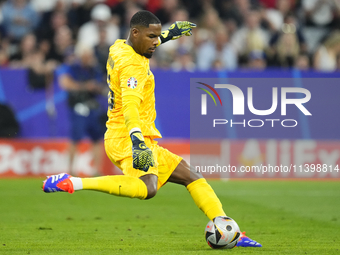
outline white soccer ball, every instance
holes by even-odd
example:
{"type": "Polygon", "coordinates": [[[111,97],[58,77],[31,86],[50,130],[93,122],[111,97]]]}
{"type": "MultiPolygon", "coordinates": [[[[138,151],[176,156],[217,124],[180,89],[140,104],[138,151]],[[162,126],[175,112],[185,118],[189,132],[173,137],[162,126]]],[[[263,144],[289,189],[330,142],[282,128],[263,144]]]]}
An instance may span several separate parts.
{"type": "Polygon", "coordinates": [[[238,225],[232,218],[225,216],[220,216],[215,218],[213,222],[209,221],[205,229],[205,237],[208,244],[211,248],[216,249],[221,248],[226,249],[230,249],[236,246],[241,234],[240,229],[238,225]]]}

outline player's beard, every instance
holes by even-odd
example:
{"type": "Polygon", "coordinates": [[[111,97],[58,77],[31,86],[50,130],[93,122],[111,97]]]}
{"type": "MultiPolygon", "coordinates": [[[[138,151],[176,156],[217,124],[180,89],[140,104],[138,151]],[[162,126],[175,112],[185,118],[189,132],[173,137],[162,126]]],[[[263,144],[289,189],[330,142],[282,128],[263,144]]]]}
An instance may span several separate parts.
{"type": "Polygon", "coordinates": [[[149,59],[153,56],[153,53],[145,53],[142,55],[149,59]]]}

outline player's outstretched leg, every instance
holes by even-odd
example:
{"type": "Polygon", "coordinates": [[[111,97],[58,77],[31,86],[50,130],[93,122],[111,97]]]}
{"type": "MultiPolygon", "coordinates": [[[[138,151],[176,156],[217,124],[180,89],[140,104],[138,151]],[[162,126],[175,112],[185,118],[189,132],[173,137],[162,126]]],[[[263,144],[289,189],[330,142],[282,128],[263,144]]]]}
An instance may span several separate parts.
{"type": "MultiPolygon", "coordinates": [[[[174,171],[170,177],[168,181],[186,186],[193,199],[195,203],[205,214],[212,222],[214,218],[220,216],[226,216],[220,201],[211,187],[206,181],[201,174],[195,171],[186,161],[182,160],[174,171]]],[[[245,237],[245,232],[243,232],[237,245],[239,247],[262,247],[262,245],[246,236],[245,237]]]]}
{"type": "Polygon", "coordinates": [[[43,185],[43,191],[47,193],[56,192],[65,192],[72,193],[76,190],[92,190],[99,191],[119,196],[134,198],[145,199],[151,198],[156,194],[157,188],[157,176],[152,174],[146,175],[140,178],[127,176],[123,175],[109,176],[96,177],[92,178],[82,178],[74,177],[66,173],[62,173],[56,175],[48,176],[43,185]]]}

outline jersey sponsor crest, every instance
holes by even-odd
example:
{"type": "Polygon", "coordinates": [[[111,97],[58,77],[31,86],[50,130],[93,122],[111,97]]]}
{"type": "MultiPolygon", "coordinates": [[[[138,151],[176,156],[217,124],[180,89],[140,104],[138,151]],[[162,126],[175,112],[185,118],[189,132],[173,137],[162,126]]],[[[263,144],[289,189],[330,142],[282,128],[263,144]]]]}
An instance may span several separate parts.
{"type": "Polygon", "coordinates": [[[130,77],[127,82],[127,85],[128,87],[133,89],[137,87],[137,79],[133,77],[130,77]]]}

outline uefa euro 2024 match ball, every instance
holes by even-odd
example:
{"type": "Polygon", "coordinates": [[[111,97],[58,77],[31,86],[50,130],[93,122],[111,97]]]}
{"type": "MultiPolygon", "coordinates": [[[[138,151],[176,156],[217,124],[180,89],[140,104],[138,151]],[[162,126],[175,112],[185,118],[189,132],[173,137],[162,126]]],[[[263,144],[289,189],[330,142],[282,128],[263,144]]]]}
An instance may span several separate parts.
{"type": "Polygon", "coordinates": [[[209,221],[205,229],[205,237],[208,244],[211,248],[216,249],[230,249],[235,247],[240,237],[240,229],[238,225],[232,218],[225,216],[219,216],[214,219],[214,221],[209,221]]]}

